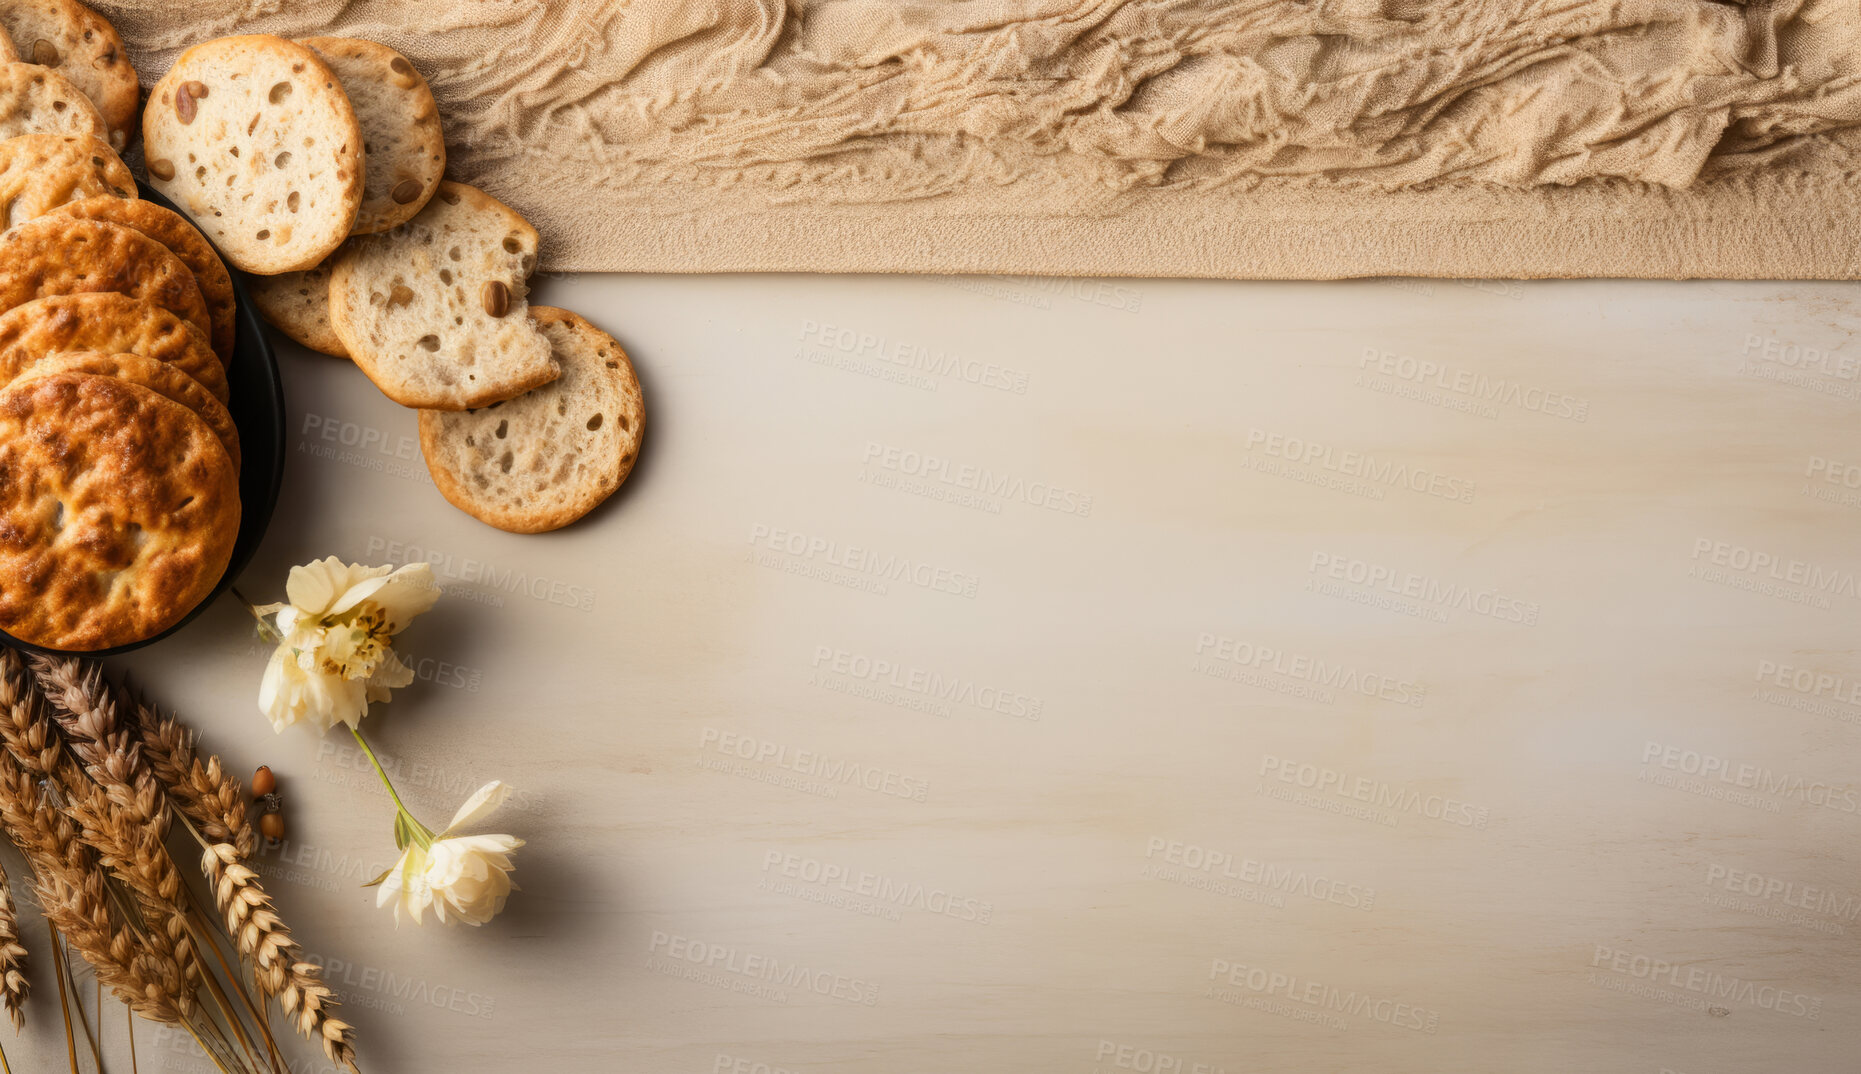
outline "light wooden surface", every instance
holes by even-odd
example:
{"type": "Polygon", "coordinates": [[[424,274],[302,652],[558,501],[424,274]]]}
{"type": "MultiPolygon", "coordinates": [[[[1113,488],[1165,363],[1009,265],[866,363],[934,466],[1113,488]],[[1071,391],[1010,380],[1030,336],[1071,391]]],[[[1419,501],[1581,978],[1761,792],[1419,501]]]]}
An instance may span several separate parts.
{"type": "MultiPolygon", "coordinates": [[[[492,824],[527,839],[509,912],[482,931],[399,927],[358,886],[393,856],[385,796],[343,740],[272,734],[253,704],[264,657],[230,599],[171,643],[125,662],[243,771],[267,762],[282,776],[292,832],[266,871],[288,920],[332,968],[370,1071],[914,1072],[1832,1072],[1852,1070],[1861,1027],[1860,591],[1861,344],[1854,288],[1831,285],[1363,281],[1321,285],[951,279],[583,277],[545,281],[539,299],[578,310],[621,337],[643,374],[650,425],[641,467],[614,502],[572,529],[540,538],[500,534],[449,508],[425,480],[412,420],[345,364],[285,347],[291,453],[283,506],[242,590],[275,600],[289,565],[330,553],[373,564],[431,559],[448,595],[402,639],[424,679],[368,720],[413,807],[437,826],[479,781],[504,777],[525,795],[492,824]]],[[[43,1002],[13,1052],[16,1070],[62,1070],[55,1008],[43,1002]]],[[[140,1070],[193,1072],[192,1044],[141,1029],[140,1070]]],[[[104,1020],[120,1055],[121,1010],[104,1020]]]]}

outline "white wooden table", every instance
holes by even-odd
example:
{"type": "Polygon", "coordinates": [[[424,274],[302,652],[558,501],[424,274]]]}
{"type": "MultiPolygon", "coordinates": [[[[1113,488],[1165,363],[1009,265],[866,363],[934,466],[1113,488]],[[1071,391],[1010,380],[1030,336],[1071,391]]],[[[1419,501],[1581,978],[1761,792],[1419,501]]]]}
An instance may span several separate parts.
{"type": "MultiPolygon", "coordinates": [[[[413,422],[348,365],[285,346],[290,458],[282,507],[242,589],[275,600],[289,565],[331,553],[372,564],[431,560],[448,595],[402,639],[423,679],[368,721],[412,806],[437,826],[480,781],[501,776],[524,793],[494,826],[527,838],[509,911],[482,931],[400,927],[358,886],[393,858],[386,798],[345,740],[273,734],[253,704],[264,659],[237,604],[225,600],[174,641],[125,662],[243,772],[267,762],[282,776],[291,832],[266,872],[285,913],[347,999],[365,1069],[381,1072],[1135,1072],[1829,1072],[1852,1070],[1861,1030],[1861,591],[1861,314],[1852,285],[1367,281],[1335,284],[871,278],[585,276],[545,281],[539,293],[618,334],[642,371],[650,421],[641,467],[609,506],[555,536],[508,536],[451,509],[425,479],[413,422]]],[[[40,1002],[13,1069],[61,1070],[56,1006],[40,1002]]],[[[142,1028],[140,1070],[196,1072],[192,1043],[142,1028]]],[[[121,1010],[105,1020],[120,1055],[121,1010]]]]}

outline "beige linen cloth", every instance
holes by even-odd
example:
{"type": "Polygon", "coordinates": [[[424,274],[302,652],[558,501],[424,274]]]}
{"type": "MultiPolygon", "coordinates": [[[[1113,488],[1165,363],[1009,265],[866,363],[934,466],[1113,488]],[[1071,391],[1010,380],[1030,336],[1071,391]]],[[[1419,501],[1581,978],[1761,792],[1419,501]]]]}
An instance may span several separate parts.
{"type": "Polygon", "coordinates": [[[704,272],[780,270],[1319,278],[1362,275],[1856,278],[1861,260],[1861,0],[566,0],[146,1],[95,4],[121,27],[147,83],[188,43],[235,32],[348,35],[386,41],[417,61],[439,97],[455,178],[482,186],[529,216],[545,236],[545,265],[556,269],[704,272]]]}

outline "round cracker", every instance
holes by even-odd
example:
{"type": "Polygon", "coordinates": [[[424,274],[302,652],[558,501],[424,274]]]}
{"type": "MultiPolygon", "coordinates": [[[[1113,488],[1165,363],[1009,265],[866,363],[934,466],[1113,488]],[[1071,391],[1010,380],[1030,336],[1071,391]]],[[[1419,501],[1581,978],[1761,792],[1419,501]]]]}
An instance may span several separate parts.
{"type": "Polygon", "coordinates": [[[205,303],[191,271],[165,246],[134,229],[100,221],[53,217],[30,220],[0,235],[0,311],[10,310],[33,300],[54,295],[113,292],[149,301],[207,332],[211,327],[205,303]]]}
{"type": "Polygon", "coordinates": [[[106,141],[109,133],[104,119],[81,89],[54,69],[30,63],[15,62],[0,64],[0,139],[34,133],[43,133],[91,137],[106,141]]]}
{"type": "Polygon", "coordinates": [[[200,383],[174,366],[149,357],[130,353],[111,354],[93,351],[71,351],[46,356],[29,366],[15,380],[20,381],[38,376],[69,372],[115,377],[138,385],[183,405],[198,414],[220,441],[237,469],[241,465],[238,432],[227,408],[200,383]]]}
{"type": "Polygon", "coordinates": [[[6,0],[0,4],[0,24],[12,40],[20,59],[56,70],[90,99],[108,127],[107,143],[120,152],[134,129],[140,93],[139,79],[114,28],[108,21],[76,0],[6,0]]]}
{"type": "Polygon", "coordinates": [[[332,37],[299,38],[298,43],[315,50],[336,72],[354,108],[362,134],[366,172],[363,200],[351,233],[365,234],[388,230],[414,217],[437,190],[445,172],[446,152],[437,106],[425,79],[405,56],[388,46],[371,41],[332,37]]]}
{"type": "Polygon", "coordinates": [[[69,372],[26,378],[0,392],[0,628],[27,642],[67,650],[99,650],[149,638],[174,625],[211,592],[229,562],[241,518],[236,469],[217,438],[195,412],[140,386],[115,378],[69,372]]]}
{"type": "Polygon", "coordinates": [[[98,220],[130,227],[163,244],[181,260],[194,275],[206,303],[211,324],[210,340],[222,363],[230,362],[236,330],[236,301],[230,275],[224,263],[199,230],[178,213],[146,200],[129,201],[108,196],[88,198],[58,207],[46,215],[98,220]]]}
{"type": "Polygon", "coordinates": [[[132,174],[108,145],[94,138],[43,134],[31,134],[0,141],[0,213],[0,229],[12,227],[69,202],[96,196],[137,199],[137,188],[132,174]]]}
{"type": "Polygon", "coordinates": [[[549,341],[562,373],[556,380],[514,399],[469,412],[421,410],[419,423],[422,451],[436,486],[451,503],[479,520],[510,532],[533,533],[557,529],[581,518],[620,487],[633,469],[643,437],[646,417],[641,389],[630,360],[618,341],[574,313],[551,307],[531,307],[530,312],[549,341]]]}
{"type": "Polygon", "coordinates": [[[218,39],[188,49],[153,88],[143,117],[144,151],[152,184],[191,216],[232,263],[248,273],[273,274],[314,267],[348,236],[361,201],[364,179],[361,133],[354,111],[334,72],[311,49],[271,35],[248,35],[218,39]]]}
{"type": "Polygon", "coordinates": [[[344,252],[340,250],[313,269],[271,276],[251,277],[248,282],[249,292],[255,305],[268,322],[305,347],[333,357],[348,358],[348,352],[331,326],[329,297],[330,279],[334,263],[344,252]]]}
{"type": "Polygon", "coordinates": [[[224,371],[203,332],[169,311],[137,298],[109,292],[39,298],[0,315],[0,386],[4,386],[32,364],[47,355],[70,351],[94,351],[137,354],[171,365],[197,381],[223,403],[229,398],[224,371]]]}

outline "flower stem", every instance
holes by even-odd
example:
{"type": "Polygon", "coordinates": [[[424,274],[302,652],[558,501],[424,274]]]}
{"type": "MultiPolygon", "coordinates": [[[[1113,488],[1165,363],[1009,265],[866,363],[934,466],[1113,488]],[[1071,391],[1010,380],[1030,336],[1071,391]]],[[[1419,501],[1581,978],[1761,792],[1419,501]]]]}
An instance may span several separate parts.
{"type": "Polygon", "coordinates": [[[257,624],[261,640],[268,642],[276,642],[282,640],[281,636],[271,622],[259,611],[257,607],[240,592],[235,585],[228,589],[242,604],[254,618],[257,624]]]}
{"type": "Polygon", "coordinates": [[[404,819],[410,837],[424,850],[430,849],[434,836],[430,830],[418,821],[404,805],[375,754],[355,725],[349,725],[352,735],[370,762],[394,803],[399,816],[404,819]]]}

